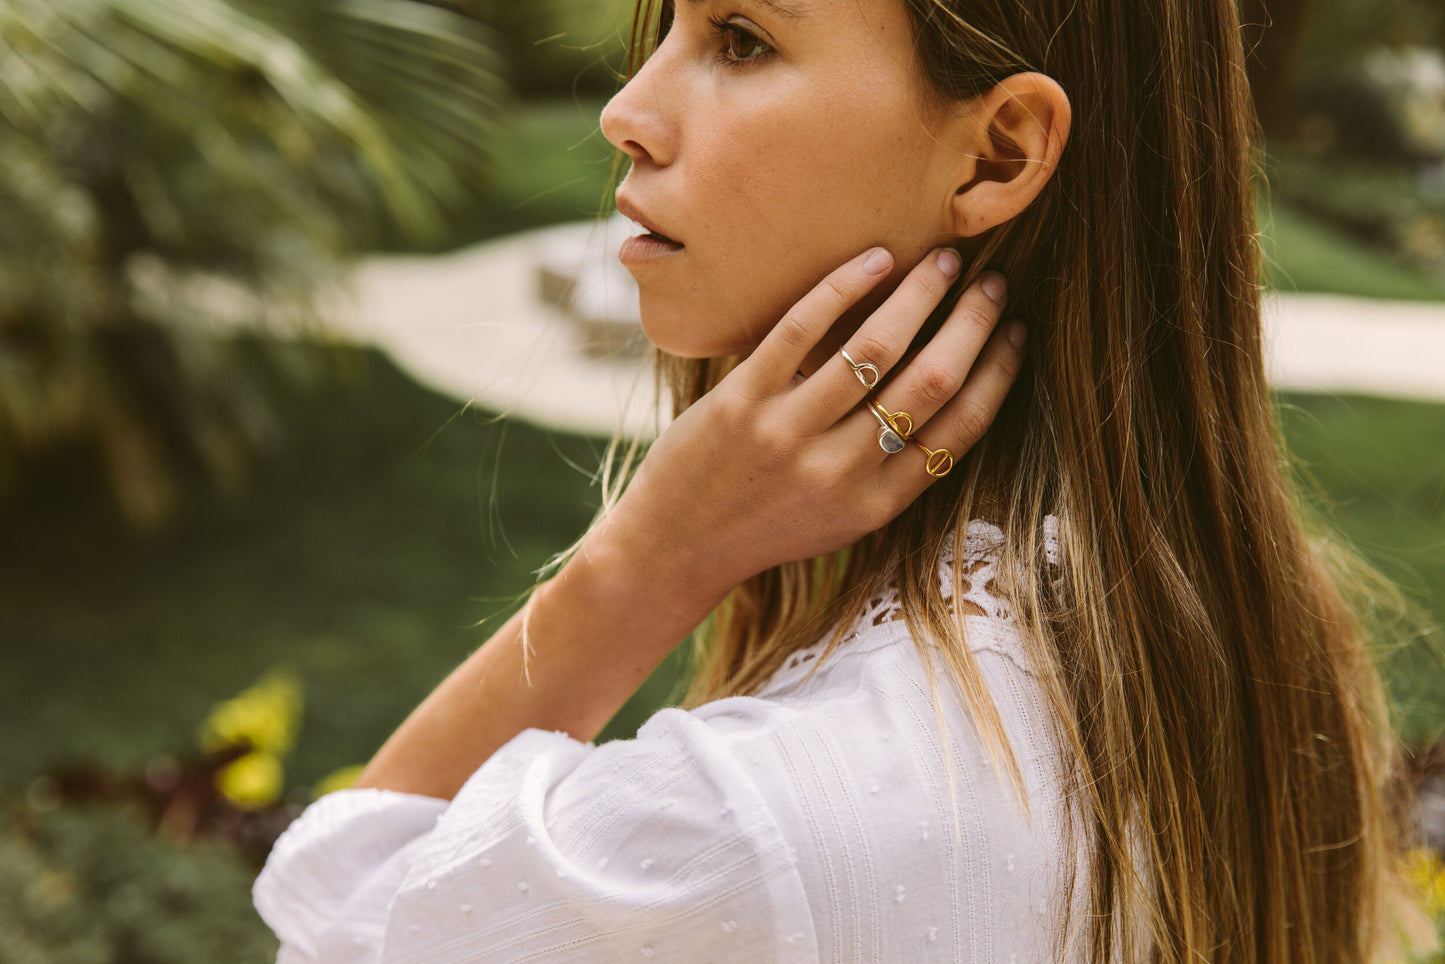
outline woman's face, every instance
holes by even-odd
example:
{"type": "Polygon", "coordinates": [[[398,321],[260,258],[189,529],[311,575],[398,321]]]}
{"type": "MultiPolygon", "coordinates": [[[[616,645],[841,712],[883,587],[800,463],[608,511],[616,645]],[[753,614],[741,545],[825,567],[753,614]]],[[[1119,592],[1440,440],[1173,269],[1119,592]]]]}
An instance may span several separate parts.
{"type": "Polygon", "coordinates": [[[631,156],[631,168],[617,192],[619,210],[653,233],[625,243],[621,257],[640,286],[643,327],[656,345],[677,355],[703,357],[750,351],[795,302],[834,268],[872,245],[885,245],[895,256],[895,281],[931,248],[953,240],[948,225],[961,152],[935,137],[946,110],[933,101],[917,68],[909,23],[901,0],[677,0],[674,23],[654,55],[602,112],[602,129],[610,141],[631,156]]]}

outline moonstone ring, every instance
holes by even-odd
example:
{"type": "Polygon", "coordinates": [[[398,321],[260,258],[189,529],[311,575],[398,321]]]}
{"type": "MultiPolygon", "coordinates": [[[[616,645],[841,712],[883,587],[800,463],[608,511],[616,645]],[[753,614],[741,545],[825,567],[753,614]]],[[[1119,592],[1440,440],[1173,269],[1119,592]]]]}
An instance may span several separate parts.
{"type": "Polygon", "coordinates": [[[892,454],[902,450],[911,433],[912,427],[911,416],[904,412],[893,414],[888,413],[874,400],[870,398],[866,403],[868,408],[880,425],[878,443],[885,453],[892,454]],[[906,423],[906,427],[900,427],[900,422],[906,423]]]}

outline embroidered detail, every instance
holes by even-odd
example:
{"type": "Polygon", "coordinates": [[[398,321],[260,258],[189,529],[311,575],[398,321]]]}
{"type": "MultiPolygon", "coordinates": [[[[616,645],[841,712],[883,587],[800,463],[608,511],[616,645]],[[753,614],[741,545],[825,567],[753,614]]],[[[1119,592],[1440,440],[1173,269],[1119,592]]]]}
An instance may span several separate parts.
{"type": "MultiPolygon", "coordinates": [[[[1005,535],[997,526],[982,520],[972,520],[966,528],[962,559],[958,561],[958,593],[955,599],[953,544],[946,545],[939,558],[936,571],[944,601],[950,612],[1009,622],[1014,618],[1012,608],[1000,592],[997,578],[1000,555],[1005,535]]],[[[861,613],[839,642],[839,650],[847,647],[870,630],[905,619],[897,588],[891,588],[867,601],[861,613]]],[[[806,675],[829,643],[830,633],[816,643],[792,653],[764,689],[790,685],[806,675]]],[[[1043,532],[1046,567],[1057,569],[1060,558],[1058,518],[1050,515],[1044,519],[1043,532]]],[[[1060,588],[1062,580],[1061,576],[1053,580],[1056,590],[1060,588]]]]}
{"type": "MultiPolygon", "coordinates": [[[[952,543],[946,545],[940,555],[936,570],[944,600],[950,612],[1008,621],[1012,619],[1012,610],[997,588],[996,577],[1000,551],[1004,541],[1004,535],[998,527],[981,520],[973,520],[967,525],[962,558],[955,563],[952,543]],[[955,598],[955,567],[959,596],[955,598]]],[[[874,627],[904,619],[897,589],[891,589],[887,594],[870,602],[861,621],[874,627]]]]}

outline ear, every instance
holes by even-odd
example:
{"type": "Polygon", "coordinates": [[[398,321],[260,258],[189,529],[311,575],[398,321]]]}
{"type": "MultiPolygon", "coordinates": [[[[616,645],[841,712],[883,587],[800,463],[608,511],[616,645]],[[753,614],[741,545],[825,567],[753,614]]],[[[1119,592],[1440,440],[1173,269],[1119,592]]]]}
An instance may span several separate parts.
{"type": "Polygon", "coordinates": [[[954,232],[960,237],[974,237],[1015,217],[1031,204],[1054,173],[1071,129],[1071,109],[1067,95],[1054,79],[1038,73],[1013,74],[988,91],[960,106],[961,135],[968,157],[957,167],[949,214],[954,232]]]}

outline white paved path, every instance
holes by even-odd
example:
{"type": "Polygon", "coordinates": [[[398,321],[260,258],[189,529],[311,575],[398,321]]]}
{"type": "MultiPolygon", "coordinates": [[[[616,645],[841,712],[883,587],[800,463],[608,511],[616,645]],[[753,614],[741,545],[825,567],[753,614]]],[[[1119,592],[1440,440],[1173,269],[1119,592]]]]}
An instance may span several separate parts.
{"type": "MultiPolygon", "coordinates": [[[[379,345],[415,378],[437,391],[548,426],[610,435],[620,424],[629,432],[654,432],[652,379],[640,354],[604,357],[590,350],[581,326],[540,298],[537,264],[562,238],[593,237],[591,257],[602,263],[609,259],[600,228],[572,225],[515,236],[443,256],[375,258],[356,271],[348,295],[335,299],[326,314],[340,336],[379,345]]],[[[1274,295],[1267,301],[1265,323],[1271,379],[1280,387],[1445,400],[1445,304],[1378,301],[1321,295],[1274,295]]],[[[630,297],[615,274],[593,277],[588,292],[614,300],[630,297]]]]}

